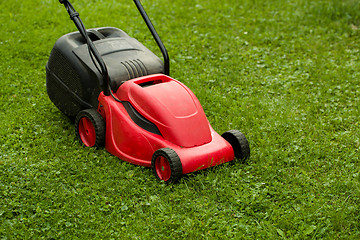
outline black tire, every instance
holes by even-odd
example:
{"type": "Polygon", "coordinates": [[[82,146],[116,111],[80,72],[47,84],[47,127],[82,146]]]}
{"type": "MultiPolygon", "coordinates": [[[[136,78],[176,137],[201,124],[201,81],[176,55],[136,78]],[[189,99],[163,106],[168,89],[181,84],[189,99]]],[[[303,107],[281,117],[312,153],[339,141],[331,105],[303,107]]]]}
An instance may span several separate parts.
{"type": "Polygon", "coordinates": [[[225,140],[229,142],[232,147],[234,151],[235,158],[239,159],[244,163],[250,156],[250,149],[249,144],[244,134],[237,130],[229,130],[221,135],[225,140]]]}
{"type": "Polygon", "coordinates": [[[85,146],[90,147],[100,147],[104,146],[105,140],[105,122],[102,116],[94,109],[87,109],[79,112],[76,117],[75,122],[75,126],[76,134],[81,143],[85,146]]]}
{"type": "Polygon", "coordinates": [[[182,165],[179,157],[175,151],[173,149],[169,148],[164,148],[157,150],[153,155],[151,165],[153,173],[157,179],[161,181],[165,181],[167,183],[174,183],[180,180],[180,179],[182,175],[182,165]]]}

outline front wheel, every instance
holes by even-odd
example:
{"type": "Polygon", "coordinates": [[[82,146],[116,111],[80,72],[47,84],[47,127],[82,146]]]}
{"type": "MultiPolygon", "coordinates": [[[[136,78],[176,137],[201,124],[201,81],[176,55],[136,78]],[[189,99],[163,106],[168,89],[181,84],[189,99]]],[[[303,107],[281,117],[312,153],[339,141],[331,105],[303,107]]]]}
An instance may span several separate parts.
{"type": "Polygon", "coordinates": [[[250,149],[249,144],[244,134],[237,130],[229,130],[221,135],[225,140],[229,142],[233,149],[235,157],[243,161],[244,163],[250,156],[250,149]]]}
{"type": "Polygon", "coordinates": [[[164,148],[157,150],[153,155],[151,165],[153,173],[158,180],[164,181],[167,183],[172,183],[176,182],[181,178],[182,174],[182,165],[179,157],[175,151],[173,149],[169,148],[164,148]]]}

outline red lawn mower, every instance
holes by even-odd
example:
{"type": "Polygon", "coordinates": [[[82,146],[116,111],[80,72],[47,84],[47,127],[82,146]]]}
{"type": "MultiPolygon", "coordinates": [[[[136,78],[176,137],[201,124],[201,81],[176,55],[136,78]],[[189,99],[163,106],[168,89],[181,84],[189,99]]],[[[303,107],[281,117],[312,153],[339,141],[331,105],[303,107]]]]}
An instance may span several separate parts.
{"type": "Polygon", "coordinates": [[[235,158],[245,161],[250,155],[250,149],[246,137],[240,132],[236,130],[230,130],[221,135],[214,131],[208,121],[200,102],[188,87],[169,76],[169,59],[166,49],[141,4],[138,0],[134,2],[158,45],[164,58],[163,62],[153,53],[138,41],[119,29],[111,27],[94,28],[86,30],[78,14],[68,0],[60,0],[68,12],[78,31],[64,35],[57,40],[51,52],[46,68],[46,83],[48,96],[55,105],[66,115],[75,121],[76,134],[84,146],[91,147],[104,147],[112,154],[125,161],[142,166],[151,167],[154,174],[158,179],[167,182],[176,182],[182,175],[231,161],[235,158]]]}

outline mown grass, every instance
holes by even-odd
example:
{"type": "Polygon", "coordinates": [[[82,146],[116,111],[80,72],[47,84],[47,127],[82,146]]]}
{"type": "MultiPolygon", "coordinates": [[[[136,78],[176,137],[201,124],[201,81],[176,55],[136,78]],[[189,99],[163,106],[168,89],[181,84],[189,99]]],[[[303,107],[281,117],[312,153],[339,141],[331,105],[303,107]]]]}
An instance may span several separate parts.
{"type": "MultiPolygon", "coordinates": [[[[167,185],[157,182],[149,169],[125,163],[105,151],[82,148],[76,140],[72,123],[48,99],[45,86],[45,65],[52,47],[57,38],[75,29],[62,6],[56,1],[13,0],[0,2],[0,57],[0,228],[1,239],[85,239],[89,238],[118,239],[215,239],[219,238],[272,239],[276,238],[295,239],[360,239],[360,233],[360,166],[359,162],[360,134],[360,73],[359,51],[360,47],[360,4],[354,0],[337,1],[333,0],[214,1],[166,0],[142,1],[168,49],[171,59],[171,75],[189,86],[199,98],[214,129],[221,133],[229,129],[239,129],[246,134],[251,145],[251,157],[247,164],[227,164],[189,175],[175,185],[167,185]]],[[[87,27],[112,26],[121,28],[159,54],[132,1],[88,1],[78,0],[73,3],[87,27]]]]}

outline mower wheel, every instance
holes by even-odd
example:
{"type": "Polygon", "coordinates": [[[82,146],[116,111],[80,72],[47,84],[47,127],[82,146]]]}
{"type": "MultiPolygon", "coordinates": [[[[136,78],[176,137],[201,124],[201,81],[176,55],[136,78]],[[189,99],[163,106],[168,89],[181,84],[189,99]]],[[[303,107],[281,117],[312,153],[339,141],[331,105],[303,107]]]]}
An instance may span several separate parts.
{"type": "Polygon", "coordinates": [[[153,155],[151,165],[153,173],[158,180],[164,181],[167,183],[172,183],[176,182],[181,178],[182,174],[182,165],[180,159],[178,155],[173,149],[169,148],[164,148],[157,150],[153,155]]]}
{"type": "Polygon", "coordinates": [[[91,147],[103,147],[105,140],[105,122],[102,116],[94,109],[87,109],[79,112],[76,117],[75,122],[75,126],[76,134],[80,141],[84,146],[91,147]]]}
{"type": "Polygon", "coordinates": [[[250,156],[250,149],[249,144],[244,134],[237,130],[229,130],[221,135],[225,140],[229,142],[232,147],[233,148],[235,157],[243,161],[244,163],[250,156]]]}

